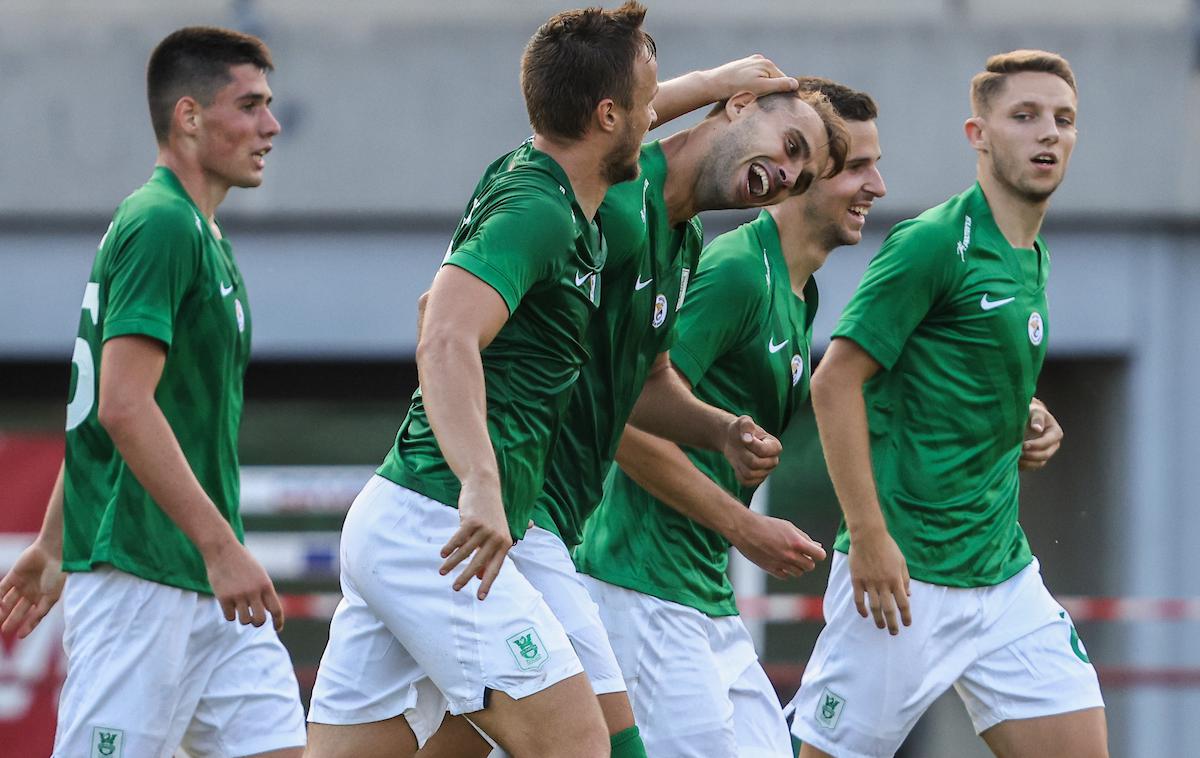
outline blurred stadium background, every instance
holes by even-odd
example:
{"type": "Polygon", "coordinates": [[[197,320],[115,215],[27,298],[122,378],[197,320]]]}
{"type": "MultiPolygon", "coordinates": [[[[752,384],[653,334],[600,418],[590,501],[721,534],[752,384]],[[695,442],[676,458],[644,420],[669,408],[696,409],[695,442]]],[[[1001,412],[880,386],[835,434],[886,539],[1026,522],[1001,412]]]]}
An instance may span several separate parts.
{"type": "MultiPolygon", "coordinates": [[[[0,571],[33,536],[61,455],[61,429],[80,297],[96,246],[116,203],[147,178],[155,155],[143,95],[144,62],[156,41],[181,24],[214,23],[260,34],[275,51],[275,111],[283,125],[262,189],[233,192],[220,212],[252,292],[255,331],[242,441],[247,539],[289,598],[285,636],[307,695],[336,597],[337,533],[344,509],[388,448],[415,384],[415,301],[433,275],[456,219],[483,166],[528,134],[516,73],[522,44],[541,21],[570,3],[559,0],[350,1],[334,5],[313,0],[197,0],[185,5],[144,0],[0,0],[0,571]]],[[[1198,756],[1200,750],[1200,405],[1195,396],[1200,361],[1200,4],[1189,0],[1008,0],[844,0],[837,4],[790,0],[646,0],[663,78],[760,51],[789,72],[821,74],[871,92],[878,101],[888,196],[876,204],[861,246],[838,250],[818,276],[823,292],[816,332],[820,346],[889,225],[962,189],[973,179],[974,159],[961,135],[969,79],[991,52],[1039,46],[1064,54],[1074,65],[1080,88],[1079,144],[1044,231],[1054,255],[1050,353],[1039,391],[1066,428],[1065,446],[1047,471],[1024,478],[1022,519],[1049,586],[1069,606],[1105,687],[1113,756],[1198,756]]],[[[47,754],[62,660],[55,619],[27,642],[3,639],[0,654],[0,754],[22,757],[47,754]]],[[[800,581],[767,583],[755,570],[734,569],[769,671],[784,697],[790,697],[816,634],[827,565],[800,581]]],[[[761,503],[830,545],[838,513],[808,414],[788,431],[784,461],[761,503]]],[[[986,755],[955,698],[943,698],[920,724],[901,755],[956,758],[986,755]]],[[[750,216],[726,212],[704,217],[710,238],[750,216]]]]}

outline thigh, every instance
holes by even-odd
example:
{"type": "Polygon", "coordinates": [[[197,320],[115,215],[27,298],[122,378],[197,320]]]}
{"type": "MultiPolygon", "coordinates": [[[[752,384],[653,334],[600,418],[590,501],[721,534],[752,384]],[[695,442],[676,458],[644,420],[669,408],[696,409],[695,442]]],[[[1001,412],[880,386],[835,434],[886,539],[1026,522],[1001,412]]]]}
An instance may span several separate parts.
{"type": "Polygon", "coordinates": [[[148,581],[105,566],[90,572],[74,573],[68,578],[63,598],[65,624],[64,645],[67,655],[67,676],[61,691],[54,756],[99,755],[153,757],[172,755],[199,699],[203,683],[188,675],[188,650],[196,593],[148,581]]]}
{"type": "Polygon", "coordinates": [[[984,733],[996,726],[1011,721],[1024,721],[1030,724],[1045,717],[1103,707],[1103,700],[1095,670],[1068,614],[1050,597],[1038,575],[1036,582],[1010,597],[1001,597],[1003,614],[989,634],[990,639],[1004,640],[1004,626],[1012,620],[1015,638],[981,656],[965,670],[955,686],[967,709],[977,733],[984,733]],[[1025,631],[1031,619],[1040,619],[1041,626],[1030,632],[1025,631]]]}
{"type": "Polygon", "coordinates": [[[997,758],[1108,758],[1106,714],[1101,706],[1056,715],[1025,719],[1006,720],[984,731],[981,735],[997,758]]]}
{"type": "Polygon", "coordinates": [[[791,733],[805,744],[835,756],[892,756],[929,705],[956,680],[976,654],[971,644],[974,607],[969,590],[959,590],[911,581],[912,627],[903,627],[895,637],[858,615],[851,593],[848,562],[844,554],[835,552],[824,602],[826,625],[819,637],[799,689],[788,710],[792,711],[791,733]]]}
{"type": "Polygon", "coordinates": [[[382,497],[360,509],[357,501],[345,525],[342,551],[344,577],[370,612],[380,621],[414,662],[418,672],[431,680],[447,699],[447,710],[456,715],[483,710],[487,691],[502,692],[518,700],[583,671],[562,627],[540,596],[507,557],[485,602],[477,599],[478,579],[474,578],[459,592],[452,590],[453,575],[441,576],[440,548],[459,527],[458,511],[383,480],[382,497]]]}
{"type": "Polygon", "coordinates": [[[586,588],[562,539],[541,527],[532,527],[510,553],[515,567],[542,596],[550,610],[562,625],[597,695],[624,692],[626,687],[597,605],[586,588]]]}
{"type": "Polygon", "coordinates": [[[206,598],[211,607],[211,637],[206,642],[204,666],[209,669],[207,681],[182,744],[192,758],[233,758],[305,746],[305,727],[298,686],[290,657],[270,624],[257,628],[225,621],[215,600],[206,598]]]}

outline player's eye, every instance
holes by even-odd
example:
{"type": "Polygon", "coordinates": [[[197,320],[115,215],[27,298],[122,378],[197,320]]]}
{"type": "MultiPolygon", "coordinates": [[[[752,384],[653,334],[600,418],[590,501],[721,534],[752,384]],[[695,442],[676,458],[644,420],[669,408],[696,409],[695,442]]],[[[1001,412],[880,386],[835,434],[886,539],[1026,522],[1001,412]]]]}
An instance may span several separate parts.
{"type": "Polygon", "coordinates": [[[785,145],[786,153],[790,156],[795,156],[798,152],[799,149],[797,143],[791,139],[787,139],[785,145]]]}

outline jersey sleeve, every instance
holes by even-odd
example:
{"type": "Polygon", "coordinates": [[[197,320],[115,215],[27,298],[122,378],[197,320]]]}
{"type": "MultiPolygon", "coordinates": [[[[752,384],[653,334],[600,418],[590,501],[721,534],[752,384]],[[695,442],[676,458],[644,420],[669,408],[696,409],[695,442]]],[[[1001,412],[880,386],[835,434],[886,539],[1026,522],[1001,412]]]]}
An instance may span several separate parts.
{"type": "Polygon", "coordinates": [[[908,221],[894,229],[868,267],[855,293],[843,312],[831,337],[851,339],[884,368],[891,369],[912,332],[949,291],[961,270],[961,263],[953,240],[947,241],[934,225],[908,221]]]}
{"type": "Polygon", "coordinates": [[[571,208],[536,187],[505,190],[479,204],[475,212],[481,214],[473,222],[464,238],[459,241],[444,263],[464,269],[490,286],[502,297],[510,313],[514,312],[527,292],[540,281],[556,276],[571,258],[576,234],[571,208]]]}
{"type": "Polygon", "coordinates": [[[688,286],[675,328],[670,350],[672,363],[693,386],[697,385],[714,362],[723,355],[753,338],[754,326],[768,299],[766,271],[761,259],[716,247],[701,255],[698,269],[688,286]]]}
{"type": "Polygon", "coordinates": [[[103,340],[126,335],[145,335],[171,346],[176,313],[197,275],[203,248],[199,217],[188,208],[154,208],[143,213],[111,242],[115,247],[109,257],[103,336],[103,340]]]}

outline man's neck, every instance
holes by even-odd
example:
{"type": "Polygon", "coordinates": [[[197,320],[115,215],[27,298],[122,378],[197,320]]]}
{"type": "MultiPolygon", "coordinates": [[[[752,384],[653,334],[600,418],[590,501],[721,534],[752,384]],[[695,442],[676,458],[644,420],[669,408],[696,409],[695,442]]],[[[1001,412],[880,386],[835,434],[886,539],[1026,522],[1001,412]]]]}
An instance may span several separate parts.
{"type": "Polygon", "coordinates": [[[978,172],[978,180],[982,188],[993,218],[1002,234],[1012,247],[1022,249],[1032,248],[1041,228],[1048,207],[1049,197],[1037,203],[1016,195],[1012,189],[1001,184],[987,167],[980,164],[978,172]]]}
{"type": "Polygon", "coordinates": [[[602,171],[603,154],[597,146],[584,140],[567,141],[554,139],[540,134],[534,134],[533,144],[536,149],[550,156],[566,173],[577,202],[588,221],[593,219],[610,186],[602,171]]]}
{"type": "Polygon", "coordinates": [[[213,225],[216,210],[228,193],[229,185],[216,181],[206,173],[197,161],[168,147],[160,147],[155,166],[164,166],[172,171],[206,220],[213,225]]]}
{"type": "Polygon", "coordinates": [[[781,248],[788,270],[792,290],[795,295],[803,299],[805,287],[814,272],[823,265],[831,251],[824,242],[814,237],[815,229],[810,225],[802,223],[800,215],[794,208],[784,208],[778,204],[767,208],[775,222],[779,235],[781,248]]]}
{"type": "Polygon", "coordinates": [[[663,194],[670,224],[674,226],[686,221],[702,211],[715,209],[698,207],[695,190],[702,159],[710,143],[704,121],[695,126],[676,133],[659,142],[666,161],[667,171],[663,194]]]}

